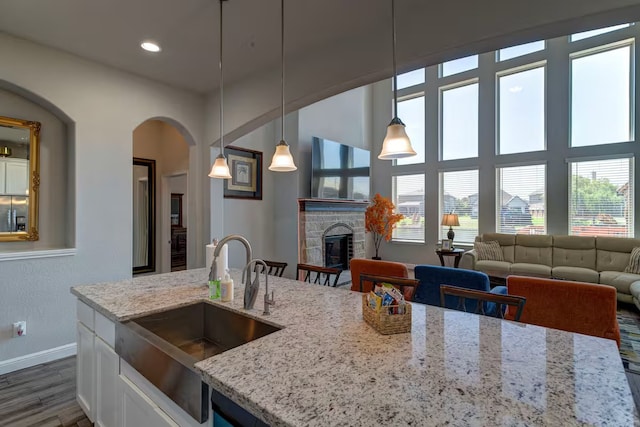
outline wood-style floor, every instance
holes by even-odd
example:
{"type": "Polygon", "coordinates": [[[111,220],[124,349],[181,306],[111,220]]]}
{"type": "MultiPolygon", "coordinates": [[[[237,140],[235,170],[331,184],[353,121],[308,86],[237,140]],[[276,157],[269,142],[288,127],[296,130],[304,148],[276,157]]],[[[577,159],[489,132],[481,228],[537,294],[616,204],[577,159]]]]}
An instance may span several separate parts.
{"type": "MultiPolygon", "coordinates": [[[[32,426],[47,427],[70,426],[86,427],[92,425],[78,405],[75,398],[76,388],[76,357],[67,358],[15,372],[0,377],[0,427],[25,427],[32,426]]],[[[640,409],[640,375],[627,372],[627,376],[636,406],[640,409]]]]}
{"type": "Polygon", "coordinates": [[[76,402],[76,357],[74,356],[0,376],[0,426],[22,427],[33,426],[49,427],[68,426],[80,426],[84,427],[92,425],[76,402]]]}

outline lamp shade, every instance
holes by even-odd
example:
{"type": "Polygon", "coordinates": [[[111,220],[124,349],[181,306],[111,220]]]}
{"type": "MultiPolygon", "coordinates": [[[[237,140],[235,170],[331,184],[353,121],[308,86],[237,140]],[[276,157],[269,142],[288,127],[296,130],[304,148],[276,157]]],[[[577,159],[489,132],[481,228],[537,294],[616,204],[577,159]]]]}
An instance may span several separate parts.
{"type": "Polygon", "coordinates": [[[289,145],[282,139],[279,144],[276,146],[276,150],[272,158],[272,161],[268,169],[272,171],[282,172],[294,171],[298,169],[294,163],[292,155],[291,156],[289,145]]]}
{"type": "Polygon", "coordinates": [[[379,154],[378,158],[382,160],[388,160],[409,157],[413,156],[417,154],[412,147],[410,140],[405,130],[405,124],[397,117],[392,120],[388,126],[387,131],[380,154],[379,154]]]}
{"type": "Polygon", "coordinates": [[[443,214],[441,225],[446,226],[460,226],[459,222],[458,215],[456,214],[443,214]]]}
{"type": "Polygon", "coordinates": [[[214,163],[208,176],[212,178],[231,179],[232,177],[230,173],[226,158],[221,154],[217,156],[217,157],[214,163]]]}

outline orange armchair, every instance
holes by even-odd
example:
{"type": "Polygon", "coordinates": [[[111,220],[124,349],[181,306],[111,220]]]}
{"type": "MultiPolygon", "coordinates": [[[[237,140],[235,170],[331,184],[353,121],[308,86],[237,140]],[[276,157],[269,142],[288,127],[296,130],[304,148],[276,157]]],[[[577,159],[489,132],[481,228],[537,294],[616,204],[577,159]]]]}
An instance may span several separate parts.
{"type": "MultiPolygon", "coordinates": [[[[615,340],[620,347],[620,331],[616,315],[616,289],[612,286],[579,282],[519,276],[507,276],[507,294],[521,296],[526,298],[526,303],[519,322],[521,322],[615,340]]],[[[509,307],[504,319],[513,319],[514,312],[513,308],[509,307]]]]}
{"type": "Polygon", "coordinates": [[[369,293],[373,287],[371,282],[363,282],[363,289],[360,289],[360,274],[362,273],[374,275],[389,276],[404,278],[408,278],[408,270],[405,264],[397,262],[374,260],[355,258],[350,261],[350,268],[352,280],[351,290],[353,291],[369,293]]]}

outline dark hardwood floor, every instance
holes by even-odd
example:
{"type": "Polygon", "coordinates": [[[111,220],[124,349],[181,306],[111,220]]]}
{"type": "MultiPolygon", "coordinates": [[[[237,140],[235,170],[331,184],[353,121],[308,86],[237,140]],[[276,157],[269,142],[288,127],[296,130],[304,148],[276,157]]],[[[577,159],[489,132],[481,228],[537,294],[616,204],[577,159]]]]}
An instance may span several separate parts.
{"type": "Polygon", "coordinates": [[[51,427],[64,426],[80,426],[84,427],[92,425],[79,406],[76,401],[76,357],[74,356],[0,376],[0,426],[22,427],[33,426],[51,427]]]}

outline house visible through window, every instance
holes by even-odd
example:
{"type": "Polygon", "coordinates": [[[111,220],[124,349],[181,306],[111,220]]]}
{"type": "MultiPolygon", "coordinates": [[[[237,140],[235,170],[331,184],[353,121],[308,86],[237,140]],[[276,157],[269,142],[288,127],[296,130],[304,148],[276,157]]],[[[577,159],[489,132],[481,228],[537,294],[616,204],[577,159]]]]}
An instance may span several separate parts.
{"type": "Polygon", "coordinates": [[[570,235],[600,235],[624,237],[633,237],[634,210],[633,191],[633,158],[621,158],[619,159],[588,161],[578,161],[570,163],[571,175],[569,194],[570,210],[569,215],[570,235]]]}
{"type": "Polygon", "coordinates": [[[498,232],[516,234],[546,234],[546,190],[545,179],[546,169],[545,165],[522,166],[498,168],[497,173],[498,183],[496,197],[498,202],[496,215],[498,232]]]}
{"type": "MultiPolygon", "coordinates": [[[[441,177],[441,182],[440,219],[444,213],[454,213],[458,214],[460,226],[454,228],[455,236],[455,242],[472,243],[478,234],[479,193],[478,178],[478,170],[465,170],[463,171],[442,172],[441,177]]],[[[440,238],[445,238],[449,227],[441,225],[440,238]]]]}
{"type": "Polygon", "coordinates": [[[425,212],[424,208],[425,202],[425,178],[424,174],[417,174],[415,175],[401,175],[393,177],[393,201],[396,206],[396,212],[402,214],[406,217],[398,223],[393,233],[393,240],[424,242],[425,236],[425,212]]]}

